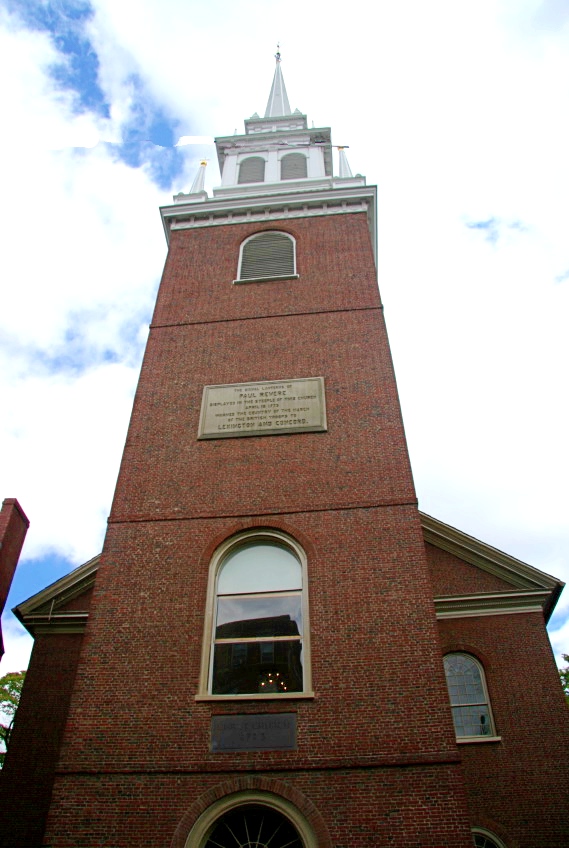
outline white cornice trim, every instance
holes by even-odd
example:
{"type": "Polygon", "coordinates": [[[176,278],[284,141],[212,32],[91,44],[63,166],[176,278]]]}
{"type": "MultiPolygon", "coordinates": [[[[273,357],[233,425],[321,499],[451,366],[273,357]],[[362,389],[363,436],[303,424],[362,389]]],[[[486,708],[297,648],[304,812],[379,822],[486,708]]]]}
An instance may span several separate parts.
{"type": "Polygon", "coordinates": [[[543,613],[551,594],[548,590],[536,591],[492,593],[482,593],[458,596],[438,597],[434,599],[437,620],[445,620],[443,619],[537,612],[543,613]]]}
{"type": "Polygon", "coordinates": [[[99,554],[35,595],[20,604],[13,609],[14,614],[32,635],[42,632],[81,632],[84,628],[89,614],[84,611],[58,611],[60,607],[73,598],[82,594],[93,586],[97,572],[100,560],[99,554]]]}
{"type": "Polygon", "coordinates": [[[349,186],[344,181],[329,177],[326,187],[290,191],[290,185],[277,192],[271,187],[271,194],[212,199],[199,204],[178,202],[174,205],[163,206],[160,210],[167,241],[169,242],[170,232],[176,230],[278,220],[366,212],[375,259],[377,252],[376,219],[376,186],[352,185],[360,180],[349,180],[349,186]]]}

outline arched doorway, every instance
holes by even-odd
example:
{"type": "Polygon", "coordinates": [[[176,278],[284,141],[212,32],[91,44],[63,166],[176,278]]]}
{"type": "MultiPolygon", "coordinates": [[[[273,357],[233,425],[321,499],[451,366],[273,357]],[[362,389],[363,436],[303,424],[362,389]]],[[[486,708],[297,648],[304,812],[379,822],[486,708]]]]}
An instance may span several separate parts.
{"type": "Polygon", "coordinates": [[[215,821],[203,844],[203,848],[252,848],[304,848],[304,844],[297,830],[289,819],[281,812],[271,807],[258,804],[247,804],[235,807],[224,814],[215,821]]]}
{"type": "Polygon", "coordinates": [[[219,800],[207,808],[195,822],[186,840],[184,848],[318,848],[318,843],[313,830],[308,821],[295,805],[286,799],[270,792],[258,791],[243,791],[233,793],[219,800]]]}

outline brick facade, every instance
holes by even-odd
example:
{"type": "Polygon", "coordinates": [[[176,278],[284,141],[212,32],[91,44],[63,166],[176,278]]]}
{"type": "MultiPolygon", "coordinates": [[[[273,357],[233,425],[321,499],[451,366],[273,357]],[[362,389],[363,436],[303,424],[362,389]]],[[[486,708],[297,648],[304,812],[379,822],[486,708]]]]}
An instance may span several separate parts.
{"type": "MultiPolygon", "coordinates": [[[[468,848],[472,825],[489,828],[511,848],[562,848],[568,834],[559,812],[567,783],[556,751],[567,721],[540,612],[436,620],[433,598],[437,595],[504,592],[512,583],[433,545],[426,545],[416,500],[376,278],[366,214],[352,213],[280,221],[278,226],[237,224],[174,231],[150,333],[84,638],[73,636],[73,649],[54,641],[55,659],[43,659],[43,645],[60,635],[37,640],[27,710],[46,679],[37,665],[68,661],[59,713],[63,736],[53,735],[57,758],[43,757],[51,771],[37,809],[43,810],[53,787],[44,844],[53,847],[184,848],[197,818],[215,801],[243,790],[285,799],[303,814],[320,848],[369,848],[375,846],[468,848]],[[240,531],[257,527],[283,531],[296,540],[306,552],[314,697],[198,700],[209,564],[217,546],[240,531]],[[310,377],[325,377],[328,431],[201,441],[196,438],[203,385],[310,377]],[[483,662],[500,739],[457,746],[441,659],[445,651],[471,652],[483,662]],[[298,750],[213,753],[210,749],[212,715],[295,712],[298,723],[298,750]],[[266,228],[289,232],[296,238],[299,279],[234,286],[239,248],[244,238],[266,228]]],[[[30,747],[34,717],[18,716],[30,747]]],[[[41,811],[31,845],[40,845],[44,819],[41,811]]]]}

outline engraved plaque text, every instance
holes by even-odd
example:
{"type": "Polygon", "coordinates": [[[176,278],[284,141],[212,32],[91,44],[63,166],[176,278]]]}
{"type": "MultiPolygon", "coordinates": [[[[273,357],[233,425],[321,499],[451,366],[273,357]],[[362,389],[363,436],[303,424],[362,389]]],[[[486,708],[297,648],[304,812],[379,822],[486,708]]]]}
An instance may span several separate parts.
{"type": "Polygon", "coordinates": [[[212,716],[211,728],[211,748],[212,752],[233,751],[286,750],[297,750],[297,717],[295,713],[280,713],[274,714],[212,716]]]}
{"type": "Polygon", "coordinates": [[[206,439],[302,432],[317,432],[326,430],[326,419],[324,381],[322,377],[287,380],[205,386],[203,394],[198,439],[206,439]]]}

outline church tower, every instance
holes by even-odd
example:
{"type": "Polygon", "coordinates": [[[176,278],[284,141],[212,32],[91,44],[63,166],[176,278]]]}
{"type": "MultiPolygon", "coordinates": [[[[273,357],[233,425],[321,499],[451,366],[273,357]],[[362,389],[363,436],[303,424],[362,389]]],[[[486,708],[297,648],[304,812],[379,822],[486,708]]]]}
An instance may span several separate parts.
{"type": "Polygon", "coordinates": [[[333,176],[330,128],[309,128],[306,116],[290,108],[278,56],[266,113],[245,120],[245,133],[216,139],[222,182],[210,199],[203,189],[203,165],[190,192],[161,210],[169,248],[133,409],[55,783],[46,837],[47,845],[223,846],[226,829],[261,831],[258,845],[282,846],[471,845],[461,775],[440,655],[421,527],[376,277],[376,189],[352,174],[341,150],[339,176],[333,176]]]}
{"type": "MultiPolygon", "coordinates": [[[[504,821],[523,848],[564,844],[556,810],[567,786],[550,767],[566,715],[543,625],[561,589],[560,582],[418,512],[377,280],[376,190],[351,171],[343,148],[334,176],[330,128],[309,128],[306,115],[290,109],[279,56],[265,114],[246,119],[244,134],[216,138],[222,184],[207,196],[203,162],[190,191],[161,210],[168,249],[102,554],[16,609],[36,638],[28,690],[55,692],[50,713],[23,699],[21,729],[14,739],[28,765],[35,750],[43,773],[33,802],[38,826],[26,844],[59,848],[232,848],[237,845],[277,848],[468,848],[474,839],[478,848],[503,848],[493,822],[504,821]],[[551,798],[549,813],[513,812],[520,761],[534,777],[528,795],[551,798]],[[532,679],[522,688],[494,633],[513,644],[533,646],[532,679]],[[487,660],[506,745],[495,728],[482,667],[487,660]],[[536,735],[535,705],[547,690],[548,712],[536,735]],[[51,742],[47,751],[37,742],[42,725],[51,742]],[[450,690],[444,681],[442,633],[450,690]]],[[[12,810],[34,781],[13,769],[12,810]]]]}

